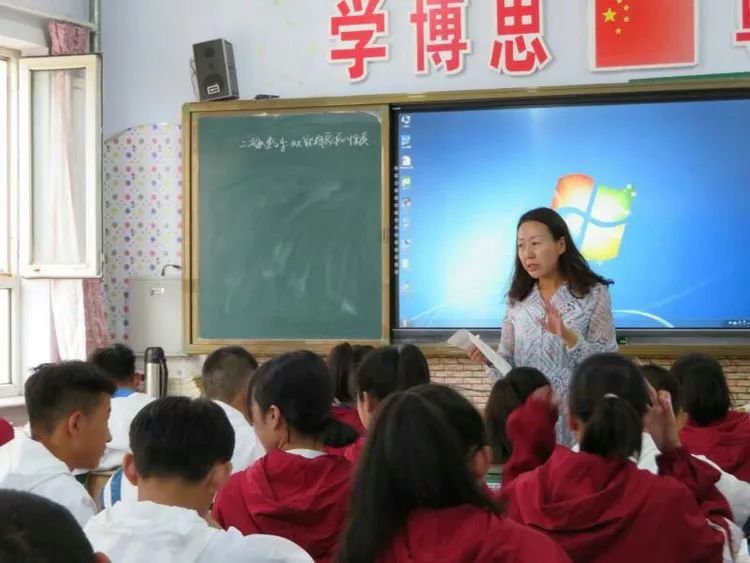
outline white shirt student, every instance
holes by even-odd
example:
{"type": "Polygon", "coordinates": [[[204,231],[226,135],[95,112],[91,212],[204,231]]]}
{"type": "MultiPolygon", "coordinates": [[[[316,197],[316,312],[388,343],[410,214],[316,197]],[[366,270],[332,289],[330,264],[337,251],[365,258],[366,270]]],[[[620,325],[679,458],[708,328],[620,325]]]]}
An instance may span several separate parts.
{"type": "Polygon", "coordinates": [[[27,380],[25,386],[25,398],[32,435],[20,431],[14,439],[0,449],[0,488],[15,489],[37,494],[65,506],[82,526],[97,510],[86,489],[73,477],[72,468],[92,469],[96,467],[110,438],[107,422],[109,416],[111,395],[117,388],[109,377],[93,364],[77,361],[40,365],[27,380]]]}
{"type": "Polygon", "coordinates": [[[112,396],[109,426],[112,439],[108,444],[98,469],[103,470],[110,469],[121,466],[124,455],[130,452],[129,437],[130,424],[138,412],[145,406],[155,399],[151,396],[137,391],[133,389],[120,387],[112,396]]]}
{"type": "Polygon", "coordinates": [[[234,431],[235,439],[235,445],[233,455],[231,460],[232,466],[232,473],[243,471],[256,461],[264,456],[266,452],[260,443],[253,428],[243,414],[236,408],[220,400],[213,399],[213,402],[222,408],[227,416],[234,431]]]}
{"type": "Polygon", "coordinates": [[[55,456],[40,442],[33,440],[25,433],[18,432],[14,440],[0,448],[0,488],[20,490],[36,494],[51,500],[67,508],[72,514],[81,527],[96,513],[96,506],[85,488],[76,479],[66,464],[55,456]]]}
{"type": "Polygon", "coordinates": [[[110,431],[112,438],[99,463],[98,470],[104,470],[111,469],[122,465],[123,456],[130,451],[129,431],[131,422],[140,410],[155,399],[150,396],[138,391],[142,381],[142,374],[136,372],[136,358],[132,349],[122,343],[117,343],[110,346],[95,350],[89,357],[89,362],[95,364],[106,372],[116,384],[117,388],[112,397],[109,424],[110,431]]]}
{"type": "Polygon", "coordinates": [[[289,540],[275,536],[261,535],[244,536],[235,529],[223,530],[212,527],[194,510],[175,506],[168,506],[147,501],[130,501],[124,500],[90,520],[84,531],[95,550],[106,553],[114,563],[175,563],[251,562],[256,563],[309,563],[313,561],[307,553],[289,540]]]}
{"type": "MultiPolygon", "coordinates": [[[[265,450],[257,438],[255,431],[241,412],[230,405],[219,400],[212,400],[225,412],[234,431],[235,439],[235,446],[231,461],[233,474],[244,470],[265,455],[265,450]]],[[[123,474],[119,469],[107,482],[101,493],[101,507],[109,508],[121,500],[137,500],[137,489],[123,474]]],[[[113,414],[115,401],[113,399],[113,414]]],[[[113,443],[114,441],[114,427],[113,429],[113,443]]]]}
{"type": "Polygon", "coordinates": [[[125,454],[122,470],[127,480],[137,486],[138,500],[122,500],[91,519],[84,530],[94,548],[106,554],[116,563],[202,563],[231,561],[262,563],[308,563],[313,561],[305,551],[286,539],[261,535],[245,537],[236,530],[225,531],[210,525],[207,519],[212,500],[229,475],[229,464],[234,444],[234,434],[227,417],[219,406],[206,399],[191,400],[185,397],[164,397],[146,406],[134,419],[131,429],[133,454],[125,454]]]}
{"type": "Polygon", "coordinates": [[[229,346],[216,349],[206,359],[202,368],[202,382],[204,395],[222,408],[229,419],[235,434],[235,447],[231,462],[233,472],[242,471],[264,456],[265,452],[243,411],[247,408],[247,397],[248,387],[252,374],[258,367],[257,361],[250,352],[239,346],[229,346]]]}

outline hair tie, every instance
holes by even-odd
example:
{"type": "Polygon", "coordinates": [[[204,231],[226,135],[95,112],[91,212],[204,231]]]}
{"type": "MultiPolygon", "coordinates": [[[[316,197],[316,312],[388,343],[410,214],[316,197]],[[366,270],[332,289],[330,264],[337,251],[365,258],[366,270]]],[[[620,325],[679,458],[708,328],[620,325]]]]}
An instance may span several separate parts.
{"type": "Polygon", "coordinates": [[[619,399],[619,396],[613,393],[608,393],[603,396],[604,399],[619,399]]]}

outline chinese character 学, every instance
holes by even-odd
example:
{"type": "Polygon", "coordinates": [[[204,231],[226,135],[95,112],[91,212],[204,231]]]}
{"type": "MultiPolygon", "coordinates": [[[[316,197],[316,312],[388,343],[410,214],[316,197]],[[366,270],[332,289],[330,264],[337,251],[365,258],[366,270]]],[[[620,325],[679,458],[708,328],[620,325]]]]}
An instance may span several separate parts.
{"type": "Polygon", "coordinates": [[[348,71],[350,81],[354,82],[364,80],[367,76],[369,62],[387,60],[389,55],[389,46],[378,42],[388,34],[388,12],[384,8],[385,0],[341,0],[336,6],[338,13],[330,18],[330,36],[338,41],[338,45],[329,51],[329,61],[349,64],[348,71]]]}

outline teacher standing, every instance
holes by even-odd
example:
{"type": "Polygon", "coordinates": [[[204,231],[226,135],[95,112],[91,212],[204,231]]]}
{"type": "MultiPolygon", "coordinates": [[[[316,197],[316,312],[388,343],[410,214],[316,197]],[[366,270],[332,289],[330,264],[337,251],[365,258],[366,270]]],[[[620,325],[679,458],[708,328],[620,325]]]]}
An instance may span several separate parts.
{"type": "MultiPolygon", "coordinates": [[[[538,208],[527,212],[519,220],[517,230],[517,251],[512,281],[507,296],[507,310],[502,325],[501,341],[497,352],[516,367],[527,366],[537,368],[549,378],[555,392],[560,398],[561,412],[566,408],[569,382],[573,369],[587,357],[595,353],[617,351],[617,346],[608,287],[612,282],[595,273],[575,245],[567,225],[558,213],[548,208],[538,208]]],[[[557,426],[557,442],[570,445],[574,442],[571,432],[562,416],[557,426]]],[[[471,348],[468,355],[475,361],[487,363],[486,358],[475,348],[471,348]]],[[[494,383],[502,376],[493,367],[487,367],[487,374],[494,383]]]]}

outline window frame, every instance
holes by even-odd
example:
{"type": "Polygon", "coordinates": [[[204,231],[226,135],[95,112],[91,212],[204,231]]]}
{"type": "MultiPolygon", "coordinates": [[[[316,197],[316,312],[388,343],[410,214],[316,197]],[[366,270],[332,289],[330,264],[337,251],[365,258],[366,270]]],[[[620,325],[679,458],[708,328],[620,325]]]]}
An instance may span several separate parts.
{"type": "Polygon", "coordinates": [[[5,182],[0,183],[0,219],[6,226],[0,234],[0,244],[6,248],[7,264],[0,264],[0,290],[8,290],[10,311],[7,349],[10,355],[7,364],[3,361],[0,368],[9,370],[7,382],[0,382],[0,400],[10,397],[18,397],[21,392],[20,363],[20,288],[17,266],[18,251],[17,227],[18,215],[17,211],[18,193],[18,66],[20,58],[20,52],[0,47],[0,57],[8,63],[7,83],[1,86],[7,88],[7,104],[4,110],[6,114],[7,130],[5,164],[5,182]]]}
{"type": "Polygon", "coordinates": [[[67,279],[100,278],[102,273],[101,126],[101,56],[96,54],[64,56],[21,58],[18,65],[19,121],[19,271],[22,278],[62,278],[67,279]],[[33,255],[33,233],[38,231],[34,226],[33,140],[32,117],[32,72],[39,71],[74,70],[83,68],[85,76],[85,124],[84,128],[85,172],[85,224],[86,240],[84,258],[81,262],[72,264],[47,264],[35,261],[33,255]]]}

